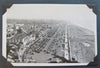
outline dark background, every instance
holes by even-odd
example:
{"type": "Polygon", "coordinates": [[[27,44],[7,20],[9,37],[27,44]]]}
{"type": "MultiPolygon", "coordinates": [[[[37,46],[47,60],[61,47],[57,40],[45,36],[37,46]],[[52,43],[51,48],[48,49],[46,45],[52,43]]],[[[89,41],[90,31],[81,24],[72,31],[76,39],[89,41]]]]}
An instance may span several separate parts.
{"type": "Polygon", "coordinates": [[[100,26],[99,28],[100,24],[100,0],[0,0],[0,68],[53,68],[57,67],[58,68],[81,68],[79,67],[84,68],[99,68],[100,67],[99,63],[100,65],[100,48],[99,50],[100,46],[100,41],[99,43],[100,39],[99,35],[100,33],[100,26]],[[93,11],[97,16],[97,40],[98,54],[94,59],[94,62],[90,62],[87,66],[58,66],[60,67],[56,66],[39,66],[35,67],[37,66],[31,67],[22,67],[24,66],[20,67],[14,67],[9,63],[2,57],[2,24],[3,24],[2,20],[2,16],[6,11],[6,9],[11,7],[12,5],[13,4],[87,4],[88,7],[93,10],[93,11]]]}

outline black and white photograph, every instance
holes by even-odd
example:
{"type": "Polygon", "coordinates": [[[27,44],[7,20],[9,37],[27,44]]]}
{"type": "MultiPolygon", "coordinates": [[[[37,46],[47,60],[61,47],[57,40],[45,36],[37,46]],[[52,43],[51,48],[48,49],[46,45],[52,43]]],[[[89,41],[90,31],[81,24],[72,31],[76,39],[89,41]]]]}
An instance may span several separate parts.
{"type": "Polygon", "coordinates": [[[9,9],[8,7],[7,11],[3,16],[3,39],[2,54],[7,60],[8,63],[9,61],[12,65],[17,66],[33,66],[38,65],[43,66],[48,65],[46,66],[53,65],[65,65],[63,66],[72,65],[86,65],[91,62],[94,62],[94,59],[97,54],[97,38],[96,32],[97,34],[96,25],[96,14],[91,10],[93,9],[89,8],[86,4],[13,4],[9,9]]]}

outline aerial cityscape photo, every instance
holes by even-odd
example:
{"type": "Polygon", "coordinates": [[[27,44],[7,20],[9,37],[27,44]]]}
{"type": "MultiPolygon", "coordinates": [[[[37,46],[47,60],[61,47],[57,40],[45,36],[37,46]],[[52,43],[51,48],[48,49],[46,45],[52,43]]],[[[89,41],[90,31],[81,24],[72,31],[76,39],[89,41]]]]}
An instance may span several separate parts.
{"type": "Polygon", "coordinates": [[[88,29],[72,24],[65,22],[67,21],[51,20],[36,20],[12,19],[7,19],[7,27],[6,31],[7,31],[6,37],[7,42],[6,43],[7,47],[6,52],[7,50],[7,59],[9,62],[16,63],[85,63],[93,61],[93,60],[95,56],[95,36],[94,32],[88,29]]]}

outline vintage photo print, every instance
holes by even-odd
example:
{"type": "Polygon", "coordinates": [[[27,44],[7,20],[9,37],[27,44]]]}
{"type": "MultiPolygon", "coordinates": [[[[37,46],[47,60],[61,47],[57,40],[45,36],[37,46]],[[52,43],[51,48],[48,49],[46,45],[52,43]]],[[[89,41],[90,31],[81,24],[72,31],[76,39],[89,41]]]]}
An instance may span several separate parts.
{"type": "Polygon", "coordinates": [[[94,59],[97,54],[97,45],[96,22],[96,15],[87,5],[83,4],[13,4],[7,11],[3,16],[3,37],[2,54],[7,60],[7,62],[9,62],[14,66],[59,66],[63,65],[63,66],[82,65],[87,65],[91,62],[94,62],[94,59]]]}

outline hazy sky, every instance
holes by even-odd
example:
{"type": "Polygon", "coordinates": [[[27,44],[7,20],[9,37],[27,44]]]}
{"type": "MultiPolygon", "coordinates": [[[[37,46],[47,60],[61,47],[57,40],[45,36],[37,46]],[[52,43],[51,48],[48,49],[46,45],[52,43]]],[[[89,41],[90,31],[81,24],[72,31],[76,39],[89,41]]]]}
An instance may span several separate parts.
{"type": "Polygon", "coordinates": [[[96,16],[92,11],[92,9],[90,9],[84,4],[85,5],[77,4],[79,5],[72,4],[74,5],[70,4],[65,5],[67,4],[62,5],[64,4],[14,4],[12,7],[7,10],[6,15],[7,13],[7,18],[14,19],[48,19],[59,20],[63,20],[73,23],[77,25],[79,25],[83,27],[87,28],[93,31],[95,27],[96,23],[96,16]]]}

